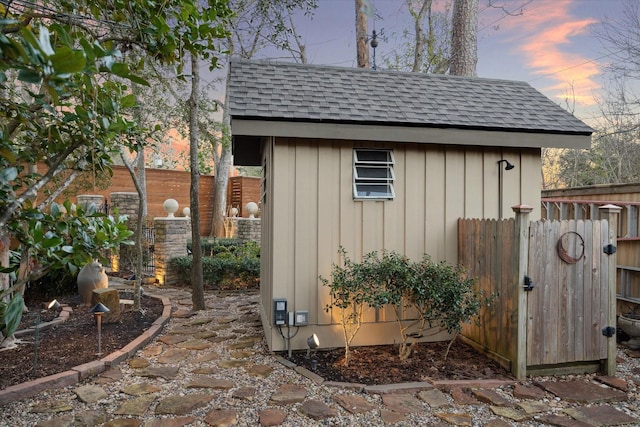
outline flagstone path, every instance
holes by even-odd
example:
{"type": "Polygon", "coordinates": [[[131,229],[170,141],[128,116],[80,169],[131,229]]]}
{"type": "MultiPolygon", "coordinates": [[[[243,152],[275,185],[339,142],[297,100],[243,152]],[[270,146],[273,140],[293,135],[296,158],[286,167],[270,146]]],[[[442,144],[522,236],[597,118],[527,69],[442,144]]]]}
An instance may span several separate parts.
{"type": "MultiPolygon", "coordinates": [[[[508,381],[440,381],[366,387],[362,385],[330,383],[301,367],[292,368],[285,360],[269,352],[264,344],[258,308],[259,296],[241,294],[222,296],[208,294],[206,300],[207,310],[195,314],[190,311],[191,295],[183,289],[163,288],[152,291],[170,298],[174,309],[172,318],[161,335],[131,358],[103,373],[73,386],[43,392],[32,398],[0,406],[0,426],[28,426],[53,427],[105,425],[110,427],[248,426],[380,426],[385,425],[424,426],[583,426],[640,425],[640,364],[635,361],[632,369],[623,362],[620,375],[615,378],[586,376],[541,377],[522,382],[508,381]]],[[[630,361],[626,355],[621,355],[621,362],[630,361]]]]}

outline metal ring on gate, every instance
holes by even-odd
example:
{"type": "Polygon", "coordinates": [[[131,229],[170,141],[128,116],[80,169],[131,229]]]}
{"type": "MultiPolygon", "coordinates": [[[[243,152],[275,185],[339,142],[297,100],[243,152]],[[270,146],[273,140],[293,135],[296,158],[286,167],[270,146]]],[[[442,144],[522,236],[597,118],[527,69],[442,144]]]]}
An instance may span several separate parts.
{"type": "Polygon", "coordinates": [[[566,263],[570,264],[574,264],[584,257],[585,249],[585,245],[584,238],[578,233],[574,231],[570,231],[561,235],[557,243],[557,252],[559,257],[566,263]],[[580,240],[582,247],[582,251],[577,258],[570,256],[564,247],[563,242],[563,238],[569,234],[575,234],[580,240]]]}

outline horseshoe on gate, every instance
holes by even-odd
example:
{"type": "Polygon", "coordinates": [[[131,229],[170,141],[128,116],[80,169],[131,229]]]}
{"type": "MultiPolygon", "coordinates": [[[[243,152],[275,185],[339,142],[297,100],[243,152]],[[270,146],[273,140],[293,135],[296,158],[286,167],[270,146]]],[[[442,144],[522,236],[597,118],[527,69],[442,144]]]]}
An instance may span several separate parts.
{"type": "Polygon", "coordinates": [[[564,262],[570,264],[574,264],[584,257],[585,250],[585,246],[584,239],[580,234],[574,231],[570,231],[561,235],[558,241],[556,246],[558,255],[564,262]],[[564,247],[563,242],[563,238],[570,234],[575,234],[580,240],[582,248],[582,251],[579,256],[575,258],[568,254],[568,253],[564,247]]]}

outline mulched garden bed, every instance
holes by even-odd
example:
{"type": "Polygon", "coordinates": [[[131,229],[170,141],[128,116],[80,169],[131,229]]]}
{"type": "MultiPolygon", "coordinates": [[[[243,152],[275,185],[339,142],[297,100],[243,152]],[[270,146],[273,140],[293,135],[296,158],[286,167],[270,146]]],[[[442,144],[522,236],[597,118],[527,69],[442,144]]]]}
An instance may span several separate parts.
{"type": "Polygon", "coordinates": [[[398,345],[355,347],[351,349],[351,358],[349,367],[344,367],[344,349],[319,350],[307,357],[307,351],[297,351],[292,353],[291,360],[299,366],[303,366],[329,381],[349,382],[373,385],[448,379],[452,380],[473,379],[513,379],[508,372],[497,363],[460,340],[455,340],[445,361],[444,356],[448,342],[419,343],[415,345],[413,353],[408,360],[401,362],[398,356],[398,345]]]}
{"type": "MultiPolygon", "coordinates": [[[[89,312],[89,308],[80,306],[80,296],[59,298],[59,303],[66,303],[74,309],[68,320],[56,326],[40,330],[38,335],[37,360],[34,335],[30,334],[20,337],[24,342],[14,349],[0,350],[0,390],[12,385],[61,372],[81,364],[99,359],[125,346],[144,332],[162,314],[163,306],[160,300],[146,296],[141,298],[142,312],[135,312],[129,309],[123,312],[118,322],[107,324],[103,323],[101,337],[102,356],[98,356],[97,327],[94,315],[89,312]]],[[[40,313],[40,322],[51,320],[56,313],[42,309],[42,303],[28,302],[30,309],[23,317],[20,329],[32,327],[36,319],[35,313],[40,313]]],[[[131,298],[125,294],[121,294],[121,298],[131,298]]]]}

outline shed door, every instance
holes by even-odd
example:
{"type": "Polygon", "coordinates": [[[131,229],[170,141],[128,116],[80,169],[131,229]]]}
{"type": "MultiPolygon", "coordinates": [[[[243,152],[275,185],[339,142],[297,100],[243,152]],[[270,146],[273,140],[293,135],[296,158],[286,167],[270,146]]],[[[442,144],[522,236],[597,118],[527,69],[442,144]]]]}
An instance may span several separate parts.
{"type": "Polygon", "coordinates": [[[608,221],[566,221],[540,221],[531,223],[529,231],[529,274],[535,285],[533,289],[527,292],[527,366],[533,366],[607,359],[607,338],[602,334],[611,308],[615,309],[615,301],[609,301],[607,257],[602,248],[607,243],[608,221]]]}

